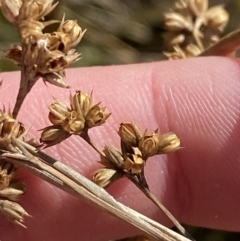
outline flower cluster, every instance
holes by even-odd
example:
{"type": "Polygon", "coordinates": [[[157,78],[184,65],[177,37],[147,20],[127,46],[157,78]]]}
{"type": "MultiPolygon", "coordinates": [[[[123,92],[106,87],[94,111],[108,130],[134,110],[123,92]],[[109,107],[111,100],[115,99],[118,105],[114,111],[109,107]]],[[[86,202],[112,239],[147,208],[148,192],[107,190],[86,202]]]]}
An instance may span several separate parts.
{"type": "Polygon", "coordinates": [[[1,3],[2,12],[9,22],[13,24],[19,29],[22,39],[22,46],[13,46],[7,53],[7,57],[14,61],[23,68],[26,68],[26,72],[35,80],[41,77],[46,81],[52,84],[62,87],[68,87],[64,80],[65,76],[64,69],[70,64],[76,61],[80,58],[80,54],[76,52],[74,48],[81,40],[85,32],[81,28],[76,21],[70,20],[66,20],[63,18],[57,30],[51,33],[43,33],[44,28],[49,25],[58,22],[54,20],[44,21],[44,17],[52,11],[59,2],[54,3],[54,0],[45,1],[43,0],[11,0],[13,1],[2,0],[1,3]]]}
{"type": "Polygon", "coordinates": [[[175,5],[174,9],[170,12],[164,15],[164,26],[166,30],[163,37],[164,37],[166,47],[171,50],[175,51],[171,53],[166,53],[166,56],[170,59],[176,59],[189,57],[196,56],[204,50],[219,40],[219,35],[224,29],[228,21],[229,16],[226,10],[220,5],[214,6],[209,8],[208,0],[179,0],[175,5]]]}
{"type": "Polygon", "coordinates": [[[121,141],[121,152],[115,148],[110,146],[106,146],[103,151],[101,158],[100,163],[104,165],[105,167],[96,171],[93,178],[93,181],[102,187],[106,187],[118,179],[124,176],[138,176],[140,177],[144,175],[144,167],[148,158],[152,156],[169,153],[178,150],[180,147],[180,141],[178,137],[173,133],[167,133],[160,136],[157,134],[157,130],[150,134],[146,132],[142,133],[136,125],[132,123],[121,123],[118,133],[120,137],[121,141]]]}
{"type": "Polygon", "coordinates": [[[100,107],[100,103],[93,105],[92,102],[92,95],[88,95],[80,91],[76,91],[75,95],[70,95],[70,107],[63,103],[59,101],[57,101],[49,106],[49,120],[53,125],[44,128],[41,137],[40,141],[44,143],[48,147],[59,143],[67,138],[71,135],[83,135],[88,129],[104,124],[106,120],[111,114],[105,112],[105,107],[100,107]]]}
{"type": "Polygon", "coordinates": [[[18,152],[18,151],[12,142],[13,138],[18,138],[23,139],[25,135],[26,131],[23,125],[17,121],[12,117],[10,113],[6,113],[0,110],[0,211],[5,217],[11,221],[24,227],[23,222],[24,216],[29,216],[27,212],[18,204],[16,202],[19,198],[25,191],[25,185],[20,181],[14,179],[17,169],[13,164],[5,160],[2,154],[7,151],[14,152],[18,152]]]}

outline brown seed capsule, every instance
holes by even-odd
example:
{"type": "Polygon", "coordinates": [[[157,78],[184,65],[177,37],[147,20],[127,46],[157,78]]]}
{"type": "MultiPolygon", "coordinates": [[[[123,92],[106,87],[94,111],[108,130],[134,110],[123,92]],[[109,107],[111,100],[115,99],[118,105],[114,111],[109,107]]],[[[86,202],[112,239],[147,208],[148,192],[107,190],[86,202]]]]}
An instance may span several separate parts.
{"type": "Polygon", "coordinates": [[[119,129],[118,133],[122,141],[129,147],[137,147],[140,139],[141,139],[142,135],[141,131],[140,130],[135,124],[131,123],[121,123],[119,129]]]}
{"type": "Polygon", "coordinates": [[[219,31],[223,31],[229,19],[229,15],[227,11],[220,5],[219,6],[215,6],[211,8],[206,12],[205,17],[205,22],[206,26],[210,27],[211,28],[218,29],[219,31]]]}
{"type": "Polygon", "coordinates": [[[47,145],[45,146],[47,147],[58,144],[59,143],[68,138],[70,135],[69,133],[63,130],[61,126],[57,126],[53,125],[54,126],[51,126],[44,128],[41,134],[41,136],[40,141],[47,145]]]}
{"type": "Polygon", "coordinates": [[[145,161],[142,159],[142,155],[140,150],[137,148],[133,148],[133,153],[135,154],[130,154],[124,161],[123,171],[133,174],[138,174],[142,172],[145,165],[145,161]]]}
{"type": "Polygon", "coordinates": [[[42,19],[48,14],[57,6],[58,2],[57,2],[53,4],[54,0],[47,0],[49,1],[43,0],[24,0],[22,6],[20,10],[19,18],[19,22],[20,21],[32,19],[34,20],[38,20],[42,19]]]}
{"type": "Polygon", "coordinates": [[[75,91],[77,92],[73,95],[74,96],[70,95],[70,103],[72,110],[75,110],[78,114],[78,115],[83,117],[86,116],[92,105],[92,96],[87,95],[87,94],[80,91],[75,91]]]}
{"type": "Polygon", "coordinates": [[[20,9],[22,5],[22,1],[20,0],[3,0],[0,2],[1,6],[1,9],[4,16],[9,22],[13,24],[17,24],[18,22],[18,18],[20,9]]]}
{"type": "Polygon", "coordinates": [[[58,29],[58,31],[68,35],[71,41],[71,47],[72,47],[78,44],[81,40],[83,36],[86,31],[87,30],[82,31],[81,27],[78,24],[76,20],[70,20],[64,21],[64,17],[58,29]]]}
{"type": "Polygon", "coordinates": [[[9,186],[7,188],[0,190],[0,197],[13,201],[18,201],[21,195],[24,194],[26,188],[24,184],[23,183],[19,181],[14,181],[16,182],[11,182],[9,186]]]}
{"type": "Polygon", "coordinates": [[[179,149],[180,149],[180,140],[177,136],[177,135],[171,132],[164,134],[159,137],[159,146],[157,154],[165,154],[171,152],[173,152],[179,149]]]}
{"type": "Polygon", "coordinates": [[[66,119],[70,117],[71,113],[71,109],[65,105],[63,102],[57,101],[56,102],[50,105],[49,108],[50,112],[48,117],[51,123],[55,125],[62,125],[66,119]]]}
{"type": "Polygon", "coordinates": [[[65,79],[65,75],[64,71],[58,71],[60,72],[56,72],[44,74],[41,76],[45,82],[46,81],[49,82],[49,83],[59,87],[65,88],[69,88],[69,87],[66,82],[65,79]]]}
{"type": "Polygon", "coordinates": [[[109,186],[114,182],[123,176],[122,175],[122,174],[113,169],[105,168],[103,168],[98,170],[94,173],[93,180],[97,185],[103,188],[105,188],[109,186]]]}
{"type": "Polygon", "coordinates": [[[124,160],[121,154],[116,148],[109,146],[105,146],[103,153],[106,155],[104,156],[101,155],[101,158],[100,163],[109,168],[116,169],[122,169],[123,165],[123,160],[124,160]]]}
{"type": "Polygon", "coordinates": [[[156,155],[157,151],[158,151],[159,143],[159,138],[156,132],[152,133],[154,134],[148,135],[144,135],[141,139],[138,146],[141,151],[143,157],[148,158],[148,157],[156,155]]]}
{"type": "Polygon", "coordinates": [[[0,135],[1,137],[8,136],[14,137],[16,138],[20,136],[25,130],[23,124],[15,120],[11,115],[7,114],[4,113],[0,111],[0,135]]]}
{"type": "Polygon", "coordinates": [[[0,200],[0,211],[8,220],[25,228],[27,228],[23,225],[24,217],[25,216],[30,216],[20,205],[14,202],[6,200],[0,200]]]}
{"type": "Polygon", "coordinates": [[[9,163],[10,162],[1,161],[0,164],[0,190],[2,190],[8,187],[11,181],[15,175],[16,171],[16,169],[13,164],[9,163]]]}
{"type": "Polygon", "coordinates": [[[54,33],[46,34],[45,35],[48,40],[48,44],[47,48],[51,51],[52,50],[58,50],[66,54],[70,49],[71,47],[71,39],[69,35],[62,32],[52,32],[54,33]]]}
{"type": "Polygon", "coordinates": [[[99,104],[97,104],[90,108],[90,109],[85,117],[87,127],[90,128],[94,127],[99,126],[105,123],[107,119],[111,114],[112,113],[106,113],[105,110],[107,108],[103,107],[100,107],[99,104]]]}
{"type": "Polygon", "coordinates": [[[81,135],[85,127],[85,120],[78,116],[76,111],[71,111],[70,116],[69,115],[68,120],[65,121],[62,126],[63,129],[71,134],[77,135],[81,135]]]}

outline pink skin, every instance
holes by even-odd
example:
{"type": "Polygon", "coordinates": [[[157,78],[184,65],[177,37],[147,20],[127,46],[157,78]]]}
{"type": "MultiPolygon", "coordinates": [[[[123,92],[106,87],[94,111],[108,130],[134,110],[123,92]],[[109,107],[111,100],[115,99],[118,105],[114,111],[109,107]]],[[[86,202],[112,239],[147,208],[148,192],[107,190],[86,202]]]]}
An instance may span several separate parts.
{"type": "MultiPolygon", "coordinates": [[[[109,144],[119,147],[119,139],[116,131],[120,123],[126,121],[137,122],[143,131],[147,128],[152,131],[159,127],[159,133],[173,131],[181,138],[182,144],[186,148],[174,153],[151,158],[147,163],[146,174],[151,190],[180,221],[188,224],[225,230],[240,231],[240,211],[239,207],[240,199],[240,140],[240,71],[238,59],[223,58],[204,58],[146,64],[119,66],[73,69],[67,71],[67,79],[72,89],[82,90],[89,93],[93,90],[93,96],[95,103],[100,101],[112,115],[104,126],[92,129],[90,133],[94,142],[101,146],[109,144]]],[[[9,241],[15,240],[22,241],[82,240],[95,241],[112,239],[137,234],[136,229],[63,192],[21,169],[20,175],[26,183],[28,190],[21,200],[21,204],[34,217],[25,219],[27,230],[8,222],[0,216],[0,240],[9,241]]],[[[53,96],[61,100],[68,100],[69,91],[51,85],[45,86],[40,79],[27,98],[19,115],[19,119],[27,126],[32,126],[30,137],[40,134],[37,130],[49,125],[47,118],[48,111],[47,107],[53,100],[53,96]]],[[[78,137],[72,137],[59,145],[45,150],[50,154],[71,166],[81,173],[89,177],[93,171],[100,166],[97,162],[99,156],[78,137]]],[[[121,179],[107,190],[121,202],[166,225],[171,226],[171,222],[132,184],[127,179],[121,179]]],[[[4,80],[1,90],[0,101],[7,106],[13,107],[19,81],[19,73],[1,73],[0,78],[4,80]]]]}

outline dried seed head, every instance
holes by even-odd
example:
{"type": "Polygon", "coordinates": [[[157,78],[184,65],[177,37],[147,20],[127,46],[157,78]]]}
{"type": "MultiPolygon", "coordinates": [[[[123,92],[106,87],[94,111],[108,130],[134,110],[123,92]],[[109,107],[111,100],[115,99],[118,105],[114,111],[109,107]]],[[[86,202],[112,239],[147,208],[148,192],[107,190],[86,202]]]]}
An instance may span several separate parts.
{"type": "Polygon", "coordinates": [[[0,211],[8,220],[25,228],[26,228],[23,224],[24,220],[24,216],[30,216],[20,205],[14,202],[6,200],[0,200],[0,211]]]}
{"type": "Polygon", "coordinates": [[[140,139],[141,139],[142,135],[141,131],[140,130],[135,124],[131,123],[121,123],[119,129],[118,133],[121,139],[121,140],[126,146],[131,147],[137,147],[140,139]]]}
{"type": "Polygon", "coordinates": [[[87,30],[82,31],[81,27],[78,24],[76,20],[70,20],[64,21],[64,17],[58,29],[58,31],[68,35],[71,41],[71,47],[72,47],[78,44],[81,40],[83,36],[86,31],[87,30]]]}
{"type": "Polygon", "coordinates": [[[41,134],[41,136],[40,141],[44,143],[46,146],[47,147],[54,145],[55,145],[61,142],[71,136],[70,135],[70,134],[62,129],[62,126],[52,125],[54,126],[51,126],[44,128],[41,134]]]}
{"type": "Polygon", "coordinates": [[[11,201],[18,201],[21,195],[24,194],[24,193],[26,189],[25,185],[20,181],[14,181],[16,182],[11,182],[9,186],[7,188],[0,190],[0,197],[4,199],[7,199],[11,201]]]}
{"type": "Polygon", "coordinates": [[[0,190],[3,190],[8,187],[10,183],[15,175],[16,171],[16,169],[14,165],[8,162],[2,161],[1,159],[0,164],[0,190]]]}
{"type": "Polygon", "coordinates": [[[165,154],[171,152],[173,152],[179,149],[180,149],[180,140],[177,136],[177,135],[171,132],[164,134],[159,137],[159,145],[157,154],[165,154]]]}
{"type": "Polygon", "coordinates": [[[145,165],[145,161],[142,159],[142,155],[140,150],[138,148],[134,148],[133,146],[133,154],[131,154],[124,160],[124,164],[123,169],[124,171],[133,174],[140,174],[142,172],[145,165]]]}
{"type": "Polygon", "coordinates": [[[229,18],[229,14],[221,5],[210,8],[206,13],[205,16],[205,23],[208,27],[219,30],[221,32],[223,31],[225,27],[228,22],[229,18]]]}
{"type": "Polygon", "coordinates": [[[93,106],[92,105],[92,96],[79,91],[78,90],[74,96],[70,96],[70,103],[72,110],[75,110],[80,117],[81,115],[84,120],[85,118],[86,128],[90,128],[104,124],[106,120],[110,115],[110,113],[106,113],[105,111],[105,107],[100,107],[99,105],[100,103],[93,106]]]}
{"type": "Polygon", "coordinates": [[[164,54],[170,59],[178,59],[196,56],[204,50],[219,40],[219,35],[224,29],[228,21],[228,14],[221,5],[213,7],[208,9],[208,0],[180,0],[176,3],[172,12],[165,14],[164,22],[166,31],[163,35],[163,37],[165,44],[165,49],[168,51],[172,51],[174,48],[174,52],[166,53],[164,54]]]}
{"type": "Polygon", "coordinates": [[[2,12],[4,16],[10,23],[14,24],[14,25],[18,23],[18,17],[20,9],[22,5],[22,1],[20,0],[2,0],[1,2],[1,6],[2,12]]]}
{"type": "Polygon", "coordinates": [[[186,33],[181,33],[181,32],[177,34],[176,32],[167,32],[163,33],[163,36],[164,42],[166,46],[166,48],[168,48],[172,49],[172,46],[176,46],[181,45],[185,42],[188,36],[186,33]]]}
{"type": "Polygon", "coordinates": [[[123,158],[121,154],[116,148],[109,146],[105,146],[104,151],[103,149],[104,157],[102,154],[101,157],[100,163],[109,168],[116,169],[120,169],[122,168],[124,159],[123,158]]]}
{"type": "Polygon", "coordinates": [[[70,95],[70,107],[59,101],[57,101],[49,106],[50,113],[49,114],[49,119],[53,125],[48,127],[44,128],[41,136],[41,141],[49,146],[56,144],[62,141],[71,135],[80,135],[86,130],[93,127],[98,126],[103,124],[110,115],[110,114],[105,112],[105,108],[100,107],[99,104],[92,106],[91,96],[79,91],[78,90],[74,96],[70,95]]]}
{"type": "Polygon", "coordinates": [[[114,182],[123,176],[122,175],[122,174],[113,169],[105,168],[103,168],[98,170],[94,173],[93,180],[97,185],[103,188],[105,188],[109,186],[114,182]]]}
{"type": "Polygon", "coordinates": [[[159,143],[159,138],[157,134],[157,131],[156,131],[152,133],[154,134],[148,135],[144,135],[141,139],[139,143],[139,148],[141,151],[142,155],[144,158],[148,158],[148,157],[156,155],[158,151],[159,143]]]}

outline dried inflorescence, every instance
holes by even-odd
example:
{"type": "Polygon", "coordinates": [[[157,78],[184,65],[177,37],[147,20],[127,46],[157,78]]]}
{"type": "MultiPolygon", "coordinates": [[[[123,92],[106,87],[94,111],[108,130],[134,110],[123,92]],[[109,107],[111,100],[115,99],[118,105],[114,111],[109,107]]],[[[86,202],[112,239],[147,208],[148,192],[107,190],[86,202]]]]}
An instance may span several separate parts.
{"type": "Polygon", "coordinates": [[[102,187],[106,187],[118,179],[124,176],[130,177],[135,176],[140,180],[144,180],[144,169],[146,162],[148,158],[157,155],[164,154],[178,150],[180,147],[180,141],[176,134],[170,132],[160,136],[157,134],[157,130],[150,134],[146,132],[142,133],[136,125],[132,123],[121,123],[118,133],[120,137],[121,141],[121,151],[119,151],[114,147],[109,146],[105,146],[105,147],[101,155],[100,163],[106,167],[101,169],[100,169],[95,172],[93,179],[95,183],[102,187]]]}
{"type": "Polygon", "coordinates": [[[89,95],[80,91],[76,91],[75,95],[70,95],[70,106],[68,106],[62,102],[57,101],[49,106],[49,120],[53,125],[44,128],[42,132],[40,141],[44,143],[46,147],[52,146],[61,142],[67,138],[72,135],[84,135],[88,129],[104,124],[106,120],[111,114],[105,112],[105,107],[100,107],[100,103],[93,105],[92,102],[92,95],[89,95]]]}
{"type": "Polygon", "coordinates": [[[10,113],[6,113],[0,110],[0,210],[6,218],[15,223],[24,227],[26,227],[22,224],[24,220],[24,216],[29,216],[27,212],[18,204],[16,202],[25,191],[25,185],[19,180],[14,179],[17,169],[13,164],[5,160],[5,158],[1,155],[7,152],[18,153],[19,149],[14,145],[14,140],[19,139],[24,140],[26,133],[24,126],[13,118],[10,113]]]}
{"type": "Polygon", "coordinates": [[[219,40],[219,35],[224,29],[228,21],[229,16],[227,12],[222,5],[215,6],[209,8],[208,0],[179,0],[175,5],[172,11],[164,15],[164,26],[166,30],[163,36],[165,41],[166,48],[169,50],[173,50],[173,52],[166,53],[166,56],[170,59],[176,59],[185,58],[189,57],[196,56],[200,53],[205,49],[215,43],[219,40]]]}
{"type": "Polygon", "coordinates": [[[58,22],[54,20],[44,21],[44,17],[52,11],[58,3],[57,1],[55,4],[53,0],[48,1],[38,0],[23,1],[14,0],[10,1],[2,0],[1,5],[2,11],[7,20],[13,24],[19,29],[22,39],[22,46],[14,46],[7,52],[7,57],[15,61],[20,66],[26,66],[27,70],[34,80],[40,77],[52,84],[62,87],[68,87],[64,80],[65,76],[64,69],[70,64],[78,60],[80,56],[74,48],[80,41],[85,33],[78,24],[77,21],[70,20],[66,20],[63,18],[57,30],[51,33],[43,33],[44,28],[49,25],[58,22]]]}

